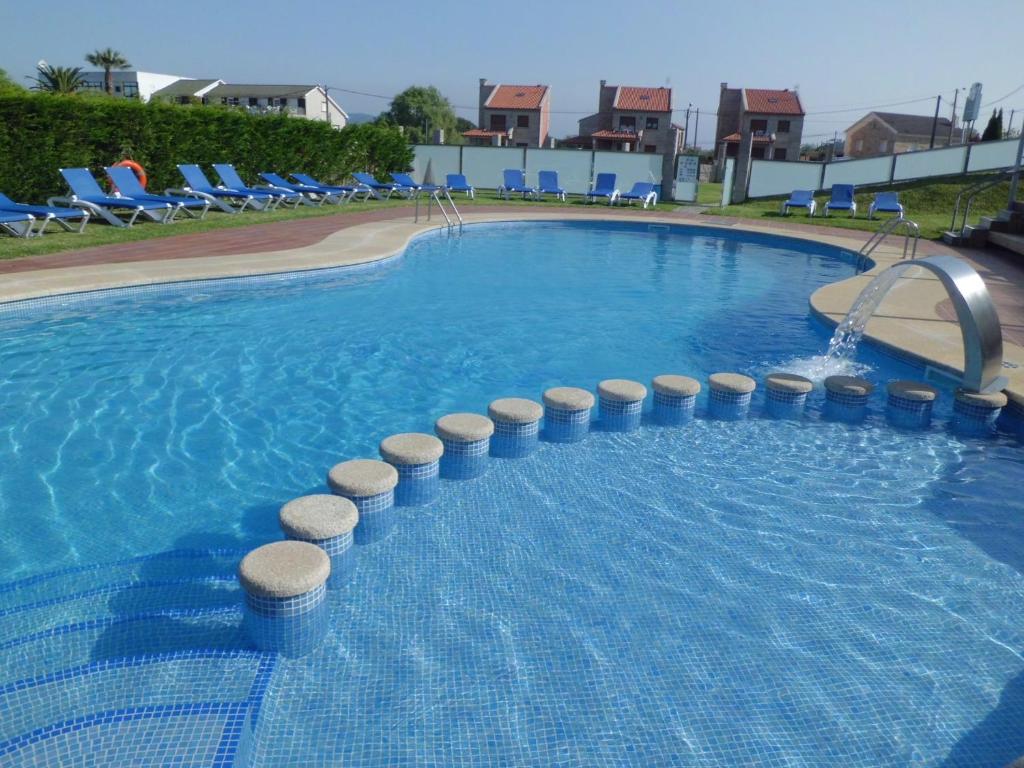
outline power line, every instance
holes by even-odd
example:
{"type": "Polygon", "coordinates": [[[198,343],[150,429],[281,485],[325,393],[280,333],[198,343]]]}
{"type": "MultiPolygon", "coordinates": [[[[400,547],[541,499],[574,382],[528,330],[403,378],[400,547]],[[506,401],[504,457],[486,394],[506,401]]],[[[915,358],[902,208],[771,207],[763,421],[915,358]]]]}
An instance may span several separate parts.
{"type": "Polygon", "coordinates": [[[996,104],[1010,97],[1023,90],[1024,90],[1024,84],[1020,85],[1011,91],[1000,98],[986,103],[981,106],[982,108],[996,104]]]}

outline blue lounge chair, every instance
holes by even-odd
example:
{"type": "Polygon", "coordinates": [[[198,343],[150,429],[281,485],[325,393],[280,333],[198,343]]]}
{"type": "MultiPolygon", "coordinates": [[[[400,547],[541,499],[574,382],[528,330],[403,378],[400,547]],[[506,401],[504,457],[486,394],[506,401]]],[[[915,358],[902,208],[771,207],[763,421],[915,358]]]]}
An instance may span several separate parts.
{"type": "Polygon", "coordinates": [[[829,211],[833,209],[838,210],[849,210],[851,218],[855,217],[857,205],[854,199],[855,189],[853,185],[847,184],[834,184],[831,189],[831,198],[825,205],[824,216],[828,217],[829,211]]]}
{"type": "Polygon", "coordinates": [[[261,172],[260,175],[270,186],[302,194],[311,205],[322,205],[327,202],[334,204],[340,204],[347,201],[350,195],[347,191],[330,191],[317,186],[313,186],[289,181],[279,174],[268,172],[261,172]]]}
{"type": "Polygon", "coordinates": [[[499,186],[497,190],[499,197],[504,197],[507,201],[512,193],[521,194],[524,199],[529,196],[536,199],[538,193],[535,187],[530,187],[526,184],[525,171],[516,169],[505,169],[503,172],[503,184],[499,186]]]}
{"type": "Polygon", "coordinates": [[[192,218],[204,219],[210,205],[209,201],[196,196],[180,195],[158,195],[147,193],[139,181],[132,168],[119,166],[105,168],[106,173],[120,194],[135,200],[151,202],[164,202],[177,206],[180,211],[192,218]]]}
{"type": "Polygon", "coordinates": [[[782,215],[788,215],[788,208],[806,208],[808,212],[808,217],[813,217],[816,210],[816,202],[814,198],[814,194],[812,190],[794,190],[791,194],[789,199],[782,203],[781,212],[782,215]]]}
{"type": "Polygon", "coordinates": [[[140,201],[121,195],[109,195],[105,193],[87,168],[59,169],[72,192],[71,197],[52,197],[46,202],[50,206],[61,204],[71,207],[89,210],[91,214],[99,216],[114,226],[131,228],[140,215],[160,223],[171,223],[179,207],[166,202],[154,202],[140,201]],[[127,220],[120,218],[116,212],[124,213],[128,216],[127,220]]]}
{"type": "Polygon", "coordinates": [[[564,202],[566,199],[566,191],[559,186],[557,172],[553,171],[542,171],[538,172],[538,197],[547,194],[554,194],[556,197],[564,202]]]}
{"type": "Polygon", "coordinates": [[[213,168],[220,178],[224,187],[252,194],[259,193],[269,194],[277,198],[277,203],[274,207],[284,204],[290,204],[297,207],[305,200],[304,196],[297,192],[270,187],[248,187],[231,164],[213,164],[213,168]]]}
{"type": "Polygon", "coordinates": [[[475,188],[467,182],[466,176],[462,174],[447,174],[445,187],[451,192],[464,192],[470,199],[475,199],[475,188]]]}
{"type": "Polygon", "coordinates": [[[291,178],[304,185],[311,187],[318,188],[326,193],[339,194],[343,193],[348,195],[348,200],[357,199],[359,194],[363,195],[363,201],[367,200],[371,193],[370,189],[362,186],[358,187],[343,185],[333,185],[322,183],[311,176],[303,173],[290,173],[291,178]]]}
{"type": "Polygon", "coordinates": [[[248,207],[258,210],[268,210],[277,204],[278,199],[267,193],[249,194],[242,191],[213,186],[198,165],[190,164],[180,164],[178,168],[187,185],[181,190],[166,190],[170,193],[179,193],[187,195],[195,195],[207,200],[221,210],[228,213],[240,213],[248,207]]]}
{"type": "Polygon", "coordinates": [[[73,231],[74,227],[69,220],[81,219],[77,231],[79,233],[83,232],[91,214],[87,209],[41,206],[16,203],[4,194],[0,193],[0,214],[28,214],[40,222],[34,234],[38,235],[43,234],[50,221],[55,221],[67,231],[73,231]]]}
{"type": "Polygon", "coordinates": [[[416,194],[422,192],[433,193],[443,188],[439,186],[431,184],[418,184],[412,177],[405,173],[395,172],[390,173],[393,180],[398,184],[404,187],[414,189],[416,194]]]}
{"type": "Polygon", "coordinates": [[[384,200],[388,199],[396,192],[411,198],[415,190],[396,183],[386,183],[378,181],[372,174],[366,173],[352,173],[353,177],[358,183],[362,187],[370,190],[370,194],[376,199],[384,200]]]}
{"type": "Polygon", "coordinates": [[[872,219],[875,212],[895,213],[899,218],[903,218],[904,214],[904,207],[899,201],[899,196],[897,192],[878,192],[869,207],[868,219],[872,219]]]}
{"type": "Polygon", "coordinates": [[[650,182],[635,182],[632,189],[625,193],[620,194],[618,198],[619,202],[625,200],[631,205],[633,201],[641,202],[644,209],[657,204],[657,193],[655,190],[655,184],[650,182]]]}
{"type": "Polygon", "coordinates": [[[33,227],[37,218],[29,213],[0,212],[0,230],[5,231],[16,237],[29,237],[33,235],[33,227]]]}
{"type": "Polygon", "coordinates": [[[612,173],[598,173],[592,189],[585,194],[585,198],[587,202],[594,202],[596,197],[607,198],[609,205],[613,205],[620,195],[619,190],[615,187],[616,179],[616,174],[612,173]]]}

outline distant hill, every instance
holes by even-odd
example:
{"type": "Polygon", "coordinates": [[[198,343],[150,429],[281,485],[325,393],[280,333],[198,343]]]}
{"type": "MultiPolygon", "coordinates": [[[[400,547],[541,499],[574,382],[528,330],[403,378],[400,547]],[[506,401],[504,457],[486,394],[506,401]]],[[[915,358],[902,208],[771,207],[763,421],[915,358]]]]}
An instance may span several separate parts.
{"type": "Polygon", "coordinates": [[[377,115],[374,115],[366,113],[349,113],[349,124],[358,124],[372,122],[377,119],[377,115]]]}

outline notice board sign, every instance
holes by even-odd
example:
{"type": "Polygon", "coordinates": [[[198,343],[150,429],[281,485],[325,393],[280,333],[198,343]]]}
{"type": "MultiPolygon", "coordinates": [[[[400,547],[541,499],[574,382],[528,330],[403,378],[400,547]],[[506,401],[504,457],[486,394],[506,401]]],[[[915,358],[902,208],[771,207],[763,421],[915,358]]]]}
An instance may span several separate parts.
{"type": "Polygon", "coordinates": [[[675,182],[675,197],[676,201],[695,202],[697,198],[699,171],[699,155],[688,154],[690,155],[678,155],[677,160],[675,182]]]}

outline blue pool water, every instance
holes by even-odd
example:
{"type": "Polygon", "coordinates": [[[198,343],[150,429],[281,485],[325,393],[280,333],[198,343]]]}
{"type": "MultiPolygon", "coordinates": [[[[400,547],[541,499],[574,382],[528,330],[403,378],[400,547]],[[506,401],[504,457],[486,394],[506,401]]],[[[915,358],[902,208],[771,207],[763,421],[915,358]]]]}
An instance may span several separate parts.
{"type": "MultiPolygon", "coordinates": [[[[539,765],[1000,766],[1024,752],[1024,507],[1018,492],[1024,473],[1018,438],[960,439],[948,431],[948,390],[931,429],[912,433],[886,427],[879,398],[862,427],[822,421],[819,392],[805,421],[696,422],[672,430],[647,426],[631,435],[596,432],[580,445],[545,445],[529,459],[495,462],[486,478],[443,485],[433,504],[402,510],[388,538],[359,549],[352,584],[331,596],[331,628],[326,645],[305,659],[265,659],[241,638],[235,565],[243,550],[277,538],[276,509],[293,496],[322,489],[324,471],[339,459],[374,455],[377,440],[398,430],[428,431],[434,418],[452,410],[481,410],[498,395],[537,397],[546,386],[679,372],[702,378],[717,369],[760,373],[820,354],[829,335],[808,319],[805,299],[816,287],[852,274],[852,265],[833,250],[787,240],[696,230],[661,233],[627,225],[534,224],[468,228],[461,239],[418,239],[401,259],[376,268],[241,284],[221,283],[69,301],[4,317],[5,374],[0,391],[5,421],[0,449],[0,620],[0,765],[43,764],[57,754],[81,756],[82,746],[26,735],[74,719],[134,707],[158,707],[118,726],[138,736],[119,762],[170,762],[168,742],[211,765],[233,717],[253,732],[243,751],[254,765],[539,765]],[[54,691],[53,672],[76,668],[75,687],[54,691]]],[[[859,359],[876,382],[921,373],[864,349],[859,359]]]]}

